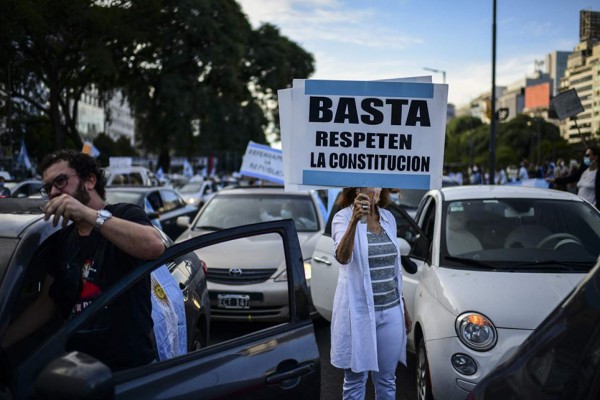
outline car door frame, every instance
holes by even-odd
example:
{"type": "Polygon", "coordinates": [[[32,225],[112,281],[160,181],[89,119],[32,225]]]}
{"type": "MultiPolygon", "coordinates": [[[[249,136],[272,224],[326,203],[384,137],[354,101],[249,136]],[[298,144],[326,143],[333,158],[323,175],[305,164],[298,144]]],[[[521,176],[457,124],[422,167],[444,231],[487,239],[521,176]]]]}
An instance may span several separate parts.
{"type": "MultiPolygon", "coordinates": [[[[79,315],[69,321],[17,368],[14,382],[15,398],[29,398],[33,393],[34,387],[47,387],[49,378],[56,379],[56,369],[53,375],[47,371],[55,360],[70,362],[64,350],[69,336],[110,302],[156,268],[175,258],[204,247],[244,237],[275,233],[281,235],[288,273],[288,279],[290,318],[288,322],[221,343],[169,360],[110,374],[106,384],[113,385],[114,397],[121,399],[186,397],[205,398],[268,399],[291,398],[318,398],[320,391],[320,364],[319,353],[309,312],[309,293],[304,274],[301,250],[293,220],[280,220],[243,226],[199,236],[169,247],[162,256],[139,267],[111,287],[79,315]],[[248,375],[240,380],[240,374],[248,375]]],[[[68,372],[64,372],[60,385],[68,385],[68,372]]],[[[104,365],[94,359],[100,368],[104,365]]]]}

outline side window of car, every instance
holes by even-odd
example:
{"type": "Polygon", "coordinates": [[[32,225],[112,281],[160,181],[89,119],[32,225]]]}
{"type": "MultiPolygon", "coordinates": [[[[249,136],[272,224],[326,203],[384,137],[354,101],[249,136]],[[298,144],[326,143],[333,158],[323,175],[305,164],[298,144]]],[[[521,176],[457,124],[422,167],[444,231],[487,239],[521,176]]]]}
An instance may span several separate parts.
{"type": "Polygon", "coordinates": [[[150,193],[149,193],[147,197],[147,199],[152,207],[156,212],[164,212],[163,207],[162,200],[159,192],[158,191],[154,191],[150,193]]]}
{"type": "Polygon", "coordinates": [[[417,246],[412,248],[411,253],[418,258],[426,258],[434,235],[435,209],[435,201],[431,198],[429,198],[420,210],[421,211],[416,217],[420,227],[425,237],[426,241],[420,240],[416,241],[417,246]],[[424,246],[424,244],[429,244],[428,246],[424,246]]]}
{"type": "Polygon", "coordinates": [[[168,190],[161,190],[161,194],[163,202],[163,212],[170,211],[183,207],[184,203],[175,192],[168,190]]]}

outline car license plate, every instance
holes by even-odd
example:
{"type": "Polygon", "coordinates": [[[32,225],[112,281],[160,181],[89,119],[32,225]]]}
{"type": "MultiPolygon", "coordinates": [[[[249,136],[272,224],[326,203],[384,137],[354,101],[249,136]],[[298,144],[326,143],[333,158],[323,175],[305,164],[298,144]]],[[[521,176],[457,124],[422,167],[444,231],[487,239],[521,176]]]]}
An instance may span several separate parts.
{"type": "Polygon", "coordinates": [[[228,294],[218,294],[218,307],[228,309],[250,309],[250,295],[228,294]]]}

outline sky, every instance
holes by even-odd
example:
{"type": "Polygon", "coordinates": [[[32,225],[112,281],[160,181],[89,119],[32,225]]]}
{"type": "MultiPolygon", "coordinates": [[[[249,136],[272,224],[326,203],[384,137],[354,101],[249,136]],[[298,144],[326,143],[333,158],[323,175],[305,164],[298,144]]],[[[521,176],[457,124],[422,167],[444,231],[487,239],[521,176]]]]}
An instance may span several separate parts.
{"type": "MultiPolygon", "coordinates": [[[[282,34],[312,54],[315,59],[315,73],[309,78],[332,80],[373,80],[427,75],[431,75],[434,83],[442,83],[443,73],[424,70],[429,68],[445,72],[449,88],[448,101],[458,107],[465,105],[481,94],[492,91],[492,44],[493,0],[373,0],[369,1],[347,0],[237,0],[255,28],[266,22],[276,25],[282,34]]],[[[600,11],[598,0],[498,0],[496,12],[496,86],[507,86],[525,77],[535,75],[535,60],[544,60],[547,54],[556,51],[572,51],[579,41],[579,13],[581,9],[600,11]]]]}

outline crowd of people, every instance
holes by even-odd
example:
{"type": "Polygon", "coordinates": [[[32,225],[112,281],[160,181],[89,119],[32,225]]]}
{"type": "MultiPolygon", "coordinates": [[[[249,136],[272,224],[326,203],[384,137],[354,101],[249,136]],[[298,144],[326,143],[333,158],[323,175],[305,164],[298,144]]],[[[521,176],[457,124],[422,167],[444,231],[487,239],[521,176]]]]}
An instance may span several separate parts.
{"type": "MultiPolygon", "coordinates": [[[[549,183],[549,187],[559,190],[565,190],[573,193],[577,193],[577,182],[570,180],[565,183],[562,179],[581,171],[585,164],[574,159],[567,161],[559,157],[556,161],[547,160],[539,165],[530,162],[526,159],[523,159],[518,166],[512,165],[507,166],[499,165],[494,175],[494,184],[500,185],[532,179],[544,179],[549,183]],[[558,178],[557,183],[553,180],[558,178]]],[[[465,168],[451,167],[445,167],[444,174],[450,177],[461,185],[468,185],[491,184],[489,171],[482,164],[473,164],[465,168]]]]}

